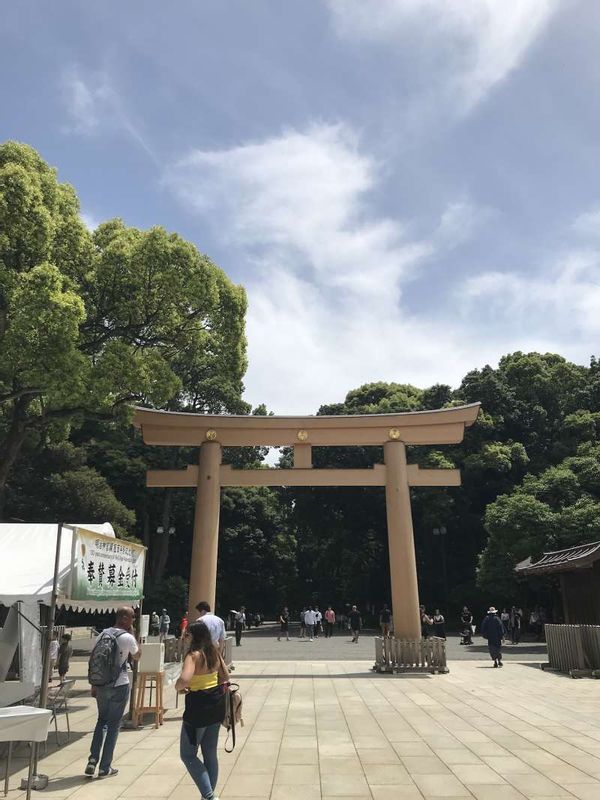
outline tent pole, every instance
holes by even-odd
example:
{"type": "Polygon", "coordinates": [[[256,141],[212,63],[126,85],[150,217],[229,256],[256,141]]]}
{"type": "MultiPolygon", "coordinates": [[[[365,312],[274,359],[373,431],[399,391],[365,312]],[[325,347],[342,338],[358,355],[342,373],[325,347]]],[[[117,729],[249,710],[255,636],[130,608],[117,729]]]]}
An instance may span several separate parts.
{"type": "MultiPolygon", "coordinates": [[[[50,679],[50,647],[54,631],[55,616],[58,588],[58,576],[60,565],[60,551],[62,535],[63,523],[58,523],[52,591],[45,635],[43,654],[42,683],[40,689],[39,708],[46,708],[48,693],[48,687],[50,679]]],[[[35,742],[32,746],[33,771],[30,770],[31,779],[28,783],[35,785],[36,778],[38,777],[38,744],[35,742]]]]}
{"type": "Polygon", "coordinates": [[[60,553],[63,524],[61,521],[58,525],[52,591],[44,649],[44,656],[42,676],[42,684],[40,692],[39,707],[46,708],[48,689],[48,685],[51,677],[50,672],[50,646],[54,632],[54,628],[58,589],[58,577],[60,565],[60,553]]]}
{"type": "MultiPolygon", "coordinates": [[[[132,666],[132,677],[129,704],[129,710],[127,718],[128,722],[132,723],[134,714],[135,694],[138,671],[138,661],[133,661],[132,666]]],[[[140,601],[137,611],[136,624],[135,623],[136,637],[140,645],[141,643],[141,630],[142,620],[143,598],[140,601]]]]}

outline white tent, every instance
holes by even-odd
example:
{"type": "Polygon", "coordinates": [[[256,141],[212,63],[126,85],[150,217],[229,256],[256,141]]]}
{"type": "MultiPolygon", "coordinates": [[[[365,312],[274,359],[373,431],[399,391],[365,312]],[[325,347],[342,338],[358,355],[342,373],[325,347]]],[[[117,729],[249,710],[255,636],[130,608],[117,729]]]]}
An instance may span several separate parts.
{"type": "MultiPolygon", "coordinates": [[[[52,593],[58,524],[0,523],[0,605],[9,606],[20,600],[26,604],[37,603],[49,605],[52,593]]],[[[108,602],[86,601],[71,601],[64,593],[68,586],[71,569],[73,528],[79,527],[93,532],[115,537],[111,523],[95,524],[80,524],[63,526],[60,549],[58,606],[62,605],[80,611],[112,611],[119,604],[114,601],[108,602]]]]}
{"type": "MultiPolygon", "coordinates": [[[[34,625],[20,624],[20,635],[22,670],[21,680],[26,687],[17,698],[26,697],[34,685],[39,686],[41,678],[40,638],[36,626],[40,624],[40,605],[50,606],[52,592],[58,528],[58,524],[0,523],[0,605],[11,606],[20,601],[20,614],[34,625]]],[[[121,604],[113,600],[102,602],[91,600],[73,601],[64,594],[70,585],[72,562],[73,528],[80,528],[114,538],[115,534],[111,524],[80,524],[65,525],[62,529],[58,576],[59,580],[57,605],[80,611],[111,611],[121,604]]],[[[1,690],[18,682],[0,683],[0,706],[3,705],[1,690]]]]}

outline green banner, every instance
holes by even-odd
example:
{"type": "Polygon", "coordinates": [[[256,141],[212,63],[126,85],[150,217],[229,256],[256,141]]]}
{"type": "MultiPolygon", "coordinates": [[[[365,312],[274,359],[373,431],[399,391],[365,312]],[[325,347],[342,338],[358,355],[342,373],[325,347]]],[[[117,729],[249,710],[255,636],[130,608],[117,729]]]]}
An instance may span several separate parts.
{"type": "Polygon", "coordinates": [[[146,547],[109,536],[95,533],[78,527],[73,533],[73,570],[71,592],[71,600],[83,600],[135,602],[142,600],[146,547]]]}

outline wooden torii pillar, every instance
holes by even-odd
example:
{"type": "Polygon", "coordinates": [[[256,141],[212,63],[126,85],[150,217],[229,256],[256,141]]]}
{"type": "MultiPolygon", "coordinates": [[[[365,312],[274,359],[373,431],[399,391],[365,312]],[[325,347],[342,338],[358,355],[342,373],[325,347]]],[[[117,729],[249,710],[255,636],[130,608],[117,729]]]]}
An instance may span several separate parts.
{"type": "Polygon", "coordinates": [[[182,470],[148,470],[147,487],[175,488],[188,487],[196,489],[196,500],[189,597],[191,618],[196,604],[201,599],[215,605],[220,503],[220,487],[246,486],[384,486],[386,498],[392,602],[395,634],[399,638],[419,639],[421,634],[416,563],[409,488],[423,486],[460,486],[459,470],[430,470],[407,464],[406,445],[433,445],[459,443],[463,439],[464,429],[476,420],[480,404],[471,405],[434,411],[376,415],[297,417],[278,417],[199,415],[136,408],[134,424],[142,430],[144,442],[151,445],[200,446],[199,463],[182,470]],[[235,469],[221,463],[222,446],[291,446],[294,450],[294,467],[290,469],[235,469]],[[368,469],[312,469],[312,446],[365,446],[383,446],[385,462],[368,469]]]}

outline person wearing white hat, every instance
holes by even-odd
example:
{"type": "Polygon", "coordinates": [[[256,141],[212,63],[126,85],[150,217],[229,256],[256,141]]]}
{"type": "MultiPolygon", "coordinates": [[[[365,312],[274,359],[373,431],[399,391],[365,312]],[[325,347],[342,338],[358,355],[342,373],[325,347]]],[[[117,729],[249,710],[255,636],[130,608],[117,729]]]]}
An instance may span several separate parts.
{"type": "Polygon", "coordinates": [[[487,614],[482,623],[481,628],[481,633],[484,638],[487,639],[490,656],[494,662],[494,668],[503,667],[501,648],[504,634],[502,622],[498,616],[497,609],[492,605],[488,610],[487,614]]]}

